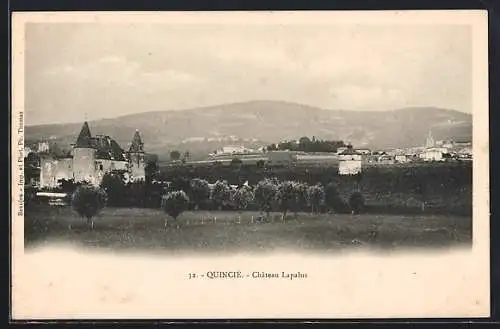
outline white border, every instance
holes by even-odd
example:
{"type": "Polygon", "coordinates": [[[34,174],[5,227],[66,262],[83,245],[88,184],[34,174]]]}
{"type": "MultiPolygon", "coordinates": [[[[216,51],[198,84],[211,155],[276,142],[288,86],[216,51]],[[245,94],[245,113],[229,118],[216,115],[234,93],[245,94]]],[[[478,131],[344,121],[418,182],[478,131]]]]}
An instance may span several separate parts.
{"type": "Polygon", "coordinates": [[[478,10],[442,11],[289,12],[121,12],[13,13],[12,30],[12,201],[13,206],[12,245],[13,317],[17,319],[30,318],[301,318],[476,317],[489,316],[489,161],[488,122],[488,54],[487,12],[478,10]],[[473,206],[473,249],[444,253],[405,254],[386,257],[363,254],[345,256],[330,256],[278,254],[264,257],[164,258],[151,256],[150,258],[110,256],[57,249],[44,251],[38,259],[23,251],[23,216],[17,216],[19,191],[16,187],[21,171],[16,164],[16,154],[22,133],[17,131],[17,121],[24,108],[24,25],[28,22],[59,23],[64,22],[147,24],[336,24],[410,25],[461,24],[472,26],[473,42],[473,206]],[[307,271],[310,278],[306,281],[283,282],[269,281],[219,282],[185,281],[185,273],[219,268],[268,271],[286,269],[307,271]]]}

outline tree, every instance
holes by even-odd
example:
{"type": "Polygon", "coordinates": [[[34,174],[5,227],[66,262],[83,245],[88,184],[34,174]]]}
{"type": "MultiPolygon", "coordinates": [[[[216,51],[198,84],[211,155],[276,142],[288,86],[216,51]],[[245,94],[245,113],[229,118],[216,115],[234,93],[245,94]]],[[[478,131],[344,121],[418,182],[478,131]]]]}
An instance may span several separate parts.
{"type": "Polygon", "coordinates": [[[58,186],[60,190],[64,193],[72,194],[75,190],[77,186],[74,179],[59,179],[58,182],[58,186]]]}
{"type": "Polygon", "coordinates": [[[218,208],[219,210],[230,201],[231,197],[231,193],[230,188],[227,182],[228,181],[222,181],[218,180],[214,185],[212,189],[212,194],[211,196],[212,200],[218,208]]]}
{"type": "Polygon", "coordinates": [[[169,191],[184,191],[184,192],[189,194],[191,189],[190,181],[186,178],[181,176],[177,176],[175,177],[174,177],[169,187],[169,191]]]}
{"type": "Polygon", "coordinates": [[[282,220],[285,221],[287,212],[293,207],[297,200],[296,187],[296,183],[289,181],[285,181],[280,183],[277,187],[276,199],[277,199],[279,205],[279,209],[283,212],[282,220]]]}
{"type": "Polygon", "coordinates": [[[310,143],[311,145],[311,141],[308,137],[304,136],[299,139],[299,146],[301,150],[308,150],[310,143]]]}
{"type": "Polygon", "coordinates": [[[246,186],[242,186],[235,191],[232,196],[232,201],[239,213],[239,221],[241,221],[241,212],[248,207],[248,204],[253,200],[254,196],[252,192],[250,187],[246,186]]]}
{"type": "Polygon", "coordinates": [[[159,169],[158,165],[156,161],[151,161],[147,163],[145,167],[145,180],[147,184],[149,184],[157,177],[159,169]]]}
{"type": "Polygon", "coordinates": [[[130,199],[130,204],[137,207],[142,207],[146,204],[147,196],[147,192],[146,185],[144,180],[138,180],[140,181],[135,181],[128,184],[128,190],[127,188],[128,196],[129,201],[130,199]]]}
{"type": "Polygon", "coordinates": [[[266,178],[266,179],[259,181],[254,191],[254,196],[255,200],[258,204],[261,211],[266,212],[268,218],[270,212],[272,209],[272,205],[276,195],[277,191],[277,186],[275,182],[271,180],[266,178]]]}
{"type": "Polygon", "coordinates": [[[359,192],[355,192],[350,196],[349,201],[349,205],[353,214],[358,214],[363,211],[364,205],[364,199],[361,193],[359,192]]]}
{"type": "Polygon", "coordinates": [[[85,184],[77,187],[74,193],[73,193],[71,201],[72,207],[80,216],[86,218],[88,223],[91,227],[92,230],[94,226],[93,218],[105,207],[107,199],[106,194],[101,188],[95,187],[91,185],[85,184]]]}
{"type": "Polygon", "coordinates": [[[27,164],[34,165],[35,167],[40,165],[40,156],[39,154],[34,152],[30,152],[26,157],[25,160],[27,164]]]}
{"type": "Polygon", "coordinates": [[[277,145],[276,144],[273,144],[269,145],[266,147],[267,151],[277,151],[278,149],[277,145]]]}
{"type": "Polygon", "coordinates": [[[176,161],[180,159],[181,155],[181,153],[177,150],[172,150],[170,154],[170,158],[172,161],[176,161]]]}
{"type": "Polygon", "coordinates": [[[308,202],[308,187],[309,187],[307,183],[305,183],[299,182],[295,184],[295,194],[296,198],[295,211],[295,216],[297,216],[300,209],[302,209],[307,206],[308,202]]]}
{"type": "Polygon", "coordinates": [[[310,186],[308,189],[308,198],[309,204],[311,207],[311,212],[313,213],[317,213],[319,212],[319,208],[321,204],[324,200],[324,190],[322,185],[320,184],[315,184],[317,185],[310,186]]]}
{"type": "MultiPolygon", "coordinates": [[[[184,191],[173,191],[162,196],[162,207],[165,213],[173,218],[176,223],[177,228],[179,228],[179,224],[177,221],[178,217],[188,208],[189,201],[189,197],[187,195],[184,191]]],[[[166,218],[164,225],[166,227],[168,222],[166,218]]]]}
{"type": "Polygon", "coordinates": [[[120,206],[124,204],[127,198],[124,171],[119,170],[115,170],[110,172],[105,173],[101,182],[100,186],[106,193],[108,197],[108,204],[111,206],[120,206]]]}
{"type": "Polygon", "coordinates": [[[333,182],[330,182],[325,188],[325,203],[328,207],[330,209],[338,213],[341,213],[345,212],[346,208],[347,208],[345,203],[338,191],[337,188],[333,182]]]}
{"type": "Polygon", "coordinates": [[[204,202],[208,200],[210,196],[210,187],[207,181],[203,179],[195,178],[190,181],[191,198],[195,205],[195,209],[198,210],[200,205],[204,202]]]}
{"type": "Polygon", "coordinates": [[[62,156],[64,153],[60,147],[58,143],[54,142],[51,142],[49,146],[49,153],[57,157],[62,156]]]}
{"type": "Polygon", "coordinates": [[[244,162],[238,157],[233,157],[231,161],[231,166],[239,166],[244,162]]]}

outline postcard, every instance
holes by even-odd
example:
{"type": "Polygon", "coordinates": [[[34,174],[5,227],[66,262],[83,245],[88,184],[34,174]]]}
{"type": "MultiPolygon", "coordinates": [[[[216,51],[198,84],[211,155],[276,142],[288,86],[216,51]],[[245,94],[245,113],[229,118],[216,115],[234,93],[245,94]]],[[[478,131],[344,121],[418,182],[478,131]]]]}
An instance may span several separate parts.
{"type": "Polygon", "coordinates": [[[133,12],[14,12],[12,18],[12,182],[12,318],[16,320],[95,319],[344,319],[488,317],[490,312],[489,237],[488,35],[486,11],[472,10],[435,11],[133,12]]]}

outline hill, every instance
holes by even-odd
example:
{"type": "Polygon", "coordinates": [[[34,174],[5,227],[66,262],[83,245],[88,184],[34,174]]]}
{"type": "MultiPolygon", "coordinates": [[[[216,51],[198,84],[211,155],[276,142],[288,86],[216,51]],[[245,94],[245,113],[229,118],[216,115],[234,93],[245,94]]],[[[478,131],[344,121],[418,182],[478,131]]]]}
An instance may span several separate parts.
{"type": "MultiPolygon", "coordinates": [[[[430,129],[435,139],[472,139],[472,116],[458,111],[428,107],[412,108],[384,111],[363,111],[329,110],[300,104],[278,101],[252,101],[199,108],[173,111],[150,112],[88,122],[93,134],[105,134],[113,137],[125,148],[131,140],[136,128],[140,130],[149,152],[167,154],[172,148],[176,148],[184,142],[193,143],[202,143],[219,139],[219,144],[227,143],[229,136],[237,143],[239,139],[258,140],[265,144],[279,141],[283,139],[297,139],[303,136],[312,136],[323,139],[338,139],[351,142],[357,147],[385,148],[394,147],[406,147],[423,145],[430,129]]],[[[32,126],[26,126],[26,140],[33,141],[50,139],[65,144],[73,143],[81,127],[81,123],[32,126]]]]}

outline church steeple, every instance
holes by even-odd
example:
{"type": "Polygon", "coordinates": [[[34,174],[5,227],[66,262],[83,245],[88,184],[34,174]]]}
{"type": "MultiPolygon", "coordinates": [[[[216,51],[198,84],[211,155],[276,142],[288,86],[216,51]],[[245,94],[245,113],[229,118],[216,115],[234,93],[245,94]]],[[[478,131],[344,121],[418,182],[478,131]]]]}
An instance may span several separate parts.
{"type": "Polygon", "coordinates": [[[87,121],[85,121],[83,125],[79,135],[77,139],[75,147],[78,148],[92,148],[91,141],[91,134],[87,121]]]}
{"type": "Polygon", "coordinates": [[[434,146],[434,137],[433,139],[431,130],[429,130],[429,134],[426,140],[426,147],[429,148],[435,147],[434,146]]]}
{"type": "Polygon", "coordinates": [[[143,143],[139,133],[139,130],[136,130],[134,135],[132,141],[129,151],[131,153],[140,153],[144,152],[143,145],[144,147],[144,143],[143,143]]]}

